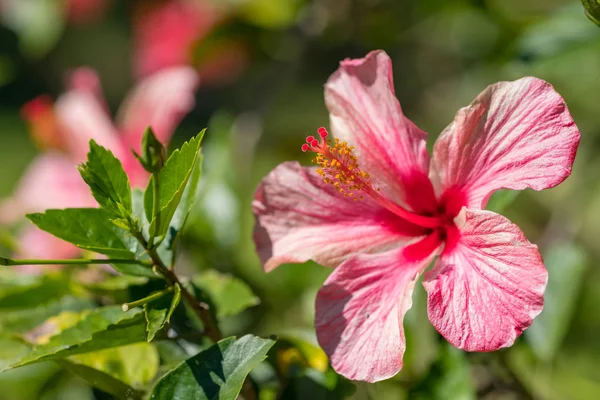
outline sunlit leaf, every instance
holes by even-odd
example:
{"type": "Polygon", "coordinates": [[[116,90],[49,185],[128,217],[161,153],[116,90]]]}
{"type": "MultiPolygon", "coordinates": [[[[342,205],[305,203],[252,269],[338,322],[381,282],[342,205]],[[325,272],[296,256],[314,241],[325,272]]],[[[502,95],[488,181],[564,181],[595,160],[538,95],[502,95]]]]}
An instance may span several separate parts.
{"type": "Polygon", "coordinates": [[[49,338],[47,343],[34,346],[30,352],[19,360],[4,369],[10,369],[47,360],[57,359],[79,354],[146,341],[146,324],[142,310],[131,310],[127,313],[123,312],[120,306],[108,306],[84,312],[80,320],[70,327],[49,338]]]}
{"type": "Polygon", "coordinates": [[[170,400],[175,399],[198,400],[233,400],[237,398],[245,378],[250,371],[265,359],[267,352],[276,341],[269,339],[264,339],[250,335],[247,335],[237,340],[233,338],[226,338],[209,348],[190,358],[163,377],[155,386],[150,397],[153,400],[170,400]]]}
{"type": "Polygon", "coordinates": [[[154,176],[151,180],[146,190],[144,197],[144,203],[146,211],[146,216],[151,215],[149,232],[152,237],[163,237],[167,232],[172,219],[180,203],[189,180],[192,177],[196,162],[201,162],[200,157],[200,147],[204,131],[201,131],[198,135],[187,142],[179,149],[173,152],[159,173],[159,184],[156,210],[154,203],[154,176]],[[151,211],[147,210],[151,206],[151,211]]]}
{"type": "MultiPolygon", "coordinates": [[[[90,208],[72,208],[61,210],[48,210],[44,213],[28,214],[28,218],[41,229],[73,244],[83,249],[92,251],[115,258],[124,259],[135,259],[141,256],[143,252],[137,240],[129,233],[110,222],[111,215],[106,210],[90,208]]],[[[115,269],[126,274],[157,278],[151,269],[146,266],[134,264],[114,264],[115,269]]]]}
{"type": "Polygon", "coordinates": [[[34,328],[48,318],[66,310],[77,311],[93,307],[93,303],[89,300],[74,297],[75,288],[65,274],[59,274],[35,276],[20,276],[7,273],[0,275],[0,332],[23,333],[34,328]]]}
{"type": "Polygon", "coordinates": [[[113,155],[111,151],[97,144],[94,140],[90,140],[90,150],[87,156],[87,162],[78,166],[78,168],[83,179],[89,186],[94,197],[98,202],[102,208],[115,215],[124,217],[131,215],[132,210],[131,191],[129,180],[120,161],[113,155]]]}
{"type": "Polygon", "coordinates": [[[159,359],[158,352],[153,344],[145,343],[137,343],[133,344],[79,355],[71,357],[70,361],[93,368],[106,374],[135,388],[141,388],[153,379],[158,370],[159,364],[159,359]]]}
{"type": "Polygon", "coordinates": [[[209,295],[216,308],[216,313],[219,318],[229,316],[236,315],[248,308],[256,305],[260,303],[260,299],[254,295],[251,289],[246,283],[231,275],[223,274],[211,269],[204,271],[194,277],[193,282],[196,286],[209,295]]]}
{"type": "Polygon", "coordinates": [[[586,253],[583,249],[571,243],[564,243],[550,247],[544,254],[544,263],[548,271],[548,282],[544,297],[544,308],[541,314],[535,318],[533,324],[525,333],[527,339],[537,357],[545,361],[549,361],[553,359],[560,347],[568,331],[574,313],[579,291],[583,283],[584,276],[588,266],[586,253]]]}
{"type": "Polygon", "coordinates": [[[4,338],[0,337],[0,370],[3,370],[7,367],[14,363],[29,352],[30,350],[28,345],[22,341],[15,339],[8,338],[4,338]]]}

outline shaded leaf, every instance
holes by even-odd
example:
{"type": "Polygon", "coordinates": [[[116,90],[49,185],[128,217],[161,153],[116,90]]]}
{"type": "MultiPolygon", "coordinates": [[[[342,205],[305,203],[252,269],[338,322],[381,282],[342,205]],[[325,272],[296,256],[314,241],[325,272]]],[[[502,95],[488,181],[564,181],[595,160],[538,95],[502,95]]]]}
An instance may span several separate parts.
{"type": "Polygon", "coordinates": [[[49,338],[47,343],[34,346],[30,352],[12,365],[4,368],[4,370],[14,368],[47,360],[57,359],[79,354],[146,341],[146,325],[142,310],[132,310],[127,313],[123,312],[119,306],[108,306],[81,313],[80,320],[70,327],[49,338]]]}
{"type": "Polygon", "coordinates": [[[232,400],[237,398],[245,378],[251,370],[264,360],[268,351],[276,341],[269,339],[264,339],[250,335],[246,335],[238,340],[232,337],[224,339],[209,348],[190,358],[162,378],[153,389],[150,399],[155,400],[170,400],[174,399],[201,400],[207,399],[232,400]]]}
{"type": "Polygon", "coordinates": [[[551,361],[559,349],[568,331],[574,313],[579,291],[582,285],[587,265],[587,259],[585,251],[572,243],[565,243],[553,246],[544,254],[544,263],[548,271],[548,282],[544,297],[544,308],[541,314],[537,316],[525,335],[534,352],[539,359],[546,361],[551,361]]]}
{"type": "Polygon", "coordinates": [[[142,400],[142,392],[136,390],[125,383],[101,371],[85,365],[76,363],[66,359],[56,360],[59,365],[69,371],[83,379],[93,386],[122,400],[142,400]]]}
{"type": "Polygon", "coordinates": [[[78,168],[83,179],[89,186],[95,199],[97,200],[101,207],[117,216],[125,217],[131,215],[132,210],[131,191],[129,180],[120,161],[113,155],[111,151],[99,145],[94,140],[90,140],[90,150],[87,156],[87,162],[78,166],[78,168]]]}
{"type": "Polygon", "coordinates": [[[71,293],[71,289],[69,281],[65,277],[53,275],[55,276],[46,276],[32,277],[32,279],[0,283],[0,309],[27,308],[59,299],[66,295],[71,293]]]}
{"type": "Polygon", "coordinates": [[[239,279],[231,275],[220,273],[214,270],[207,270],[194,277],[193,284],[208,294],[216,308],[216,313],[219,318],[223,317],[236,315],[248,308],[256,305],[260,303],[260,299],[256,297],[248,285],[239,279]]]}
{"type": "Polygon", "coordinates": [[[505,354],[508,367],[513,371],[513,375],[526,389],[531,398],[537,399],[558,400],[568,399],[573,400],[584,400],[600,398],[600,386],[596,379],[589,379],[575,369],[571,362],[557,363],[553,366],[541,364],[527,346],[520,346],[518,344],[505,354]]]}
{"type": "Polygon", "coordinates": [[[355,389],[352,383],[339,375],[330,367],[327,356],[321,348],[314,344],[291,335],[278,337],[277,343],[269,350],[269,362],[275,366],[279,374],[284,376],[287,383],[280,397],[291,400],[299,400],[308,398],[315,400],[343,399],[354,393],[355,389]]]}
{"type": "Polygon", "coordinates": [[[503,190],[498,190],[492,194],[485,208],[487,210],[493,211],[497,213],[500,213],[514,201],[519,194],[521,192],[516,190],[501,189],[503,190]]]}
{"type": "Polygon", "coordinates": [[[441,345],[439,358],[434,364],[425,378],[414,386],[409,392],[408,398],[417,400],[422,399],[432,400],[439,399],[446,399],[467,400],[476,398],[476,391],[471,376],[470,366],[465,357],[464,352],[451,346],[450,344],[445,343],[441,345]]]}
{"type": "MultiPolygon", "coordinates": [[[[142,248],[134,237],[126,231],[110,222],[110,214],[104,210],[91,208],[71,208],[62,210],[48,210],[44,213],[27,214],[27,217],[39,228],[57,237],[74,244],[83,249],[92,251],[115,258],[134,260],[142,254],[142,248]]],[[[114,264],[115,269],[122,273],[139,276],[156,277],[152,270],[146,266],[134,264],[114,264]]]]}

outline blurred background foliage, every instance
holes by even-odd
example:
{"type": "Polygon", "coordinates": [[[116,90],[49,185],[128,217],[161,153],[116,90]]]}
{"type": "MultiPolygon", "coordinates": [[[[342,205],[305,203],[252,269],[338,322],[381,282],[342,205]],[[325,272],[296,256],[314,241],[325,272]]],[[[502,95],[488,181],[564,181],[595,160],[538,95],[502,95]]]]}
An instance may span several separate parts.
{"type": "MultiPolygon", "coordinates": [[[[239,314],[234,302],[224,306],[223,325],[226,334],[277,334],[281,339],[271,353],[268,364],[274,365],[285,387],[278,389],[267,364],[253,372],[253,379],[265,384],[261,399],[333,399],[348,396],[358,399],[600,399],[600,271],[596,266],[600,257],[600,91],[600,29],[585,18],[580,1],[571,0],[214,0],[212,5],[225,17],[205,28],[190,51],[190,62],[198,68],[203,80],[196,95],[197,105],[177,129],[172,148],[206,127],[202,195],[186,228],[178,269],[190,276],[202,271],[209,285],[252,307],[239,314]],[[427,320],[424,291],[417,287],[413,308],[406,317],[407,350],[404,368],[396,378],[376,384],[349,383],[333,373],[315,342],[313,323],[315,293],[331,270],[312,263],[284,266],[269,274],[262,273],[251,239],[253,220],[250,206],[253,192],[261,178],[281,161],[297,159],[308,165],[310,158],[299,150],[304,137],[329,122],[323,99],[323,84],[344,57],[361,57],[377,47],[386,50],[393,59],[396,93],[407,116],[430,134],[430,144],[458,111],[490,83],[532,75],[550,81],[565,99],[583,135],[572,176],[556,189],[538,193],[527,190],[515,196],[504,192],[494,197],[492,208],[502,211],[540,246],[550,273],[545,310],[512,348],[493,353],[467,354],[446,344],[427,320]],[[209,268],[236,276],[248,284],[241,289],[215,284],[219,279],[209,268]],[[235,62],[210,69],[211,60],[225,49],[235,62]]],[[[84,1],[42,0],[0,0],[0,161],[0,195],[9,196],[22,173],[37,151],[19,111],[23,104],[41,93],[57,97],[64,89],[64,74],[76,66],[89,65],[99,72],[109,107],[114,111],[135,81],[135,21],[139,14],[166,1],[144,0],[103,0],[86,12],[84,1]]],[[[0,399],[110,399],[59,365],[45,363],[0,374],[0,399]]],[[[167,341],[147,351],[133,345],[122,358],[112,350],[87,362],[117,365],[120,378],[131,383],[150,380],[159,368],[157,358],[179,360],[167,341]]],[[[64,309],[77,310],[87,305],[36,290],[39,278],[16,276],[3,272],[0,288],[0,330],[15,307],[10,298],[16,289],[29,292],[32,307],[54,301],[54,313],[38,317],[38,323],[64,309]]],[[[0,332],[0,364],[21,349],[0,332]]],[[[11,246],[10,230],[2,231],[3,246],[11,246]]],[[[21,326],[23,333],[34,326],[21,326]]]]}

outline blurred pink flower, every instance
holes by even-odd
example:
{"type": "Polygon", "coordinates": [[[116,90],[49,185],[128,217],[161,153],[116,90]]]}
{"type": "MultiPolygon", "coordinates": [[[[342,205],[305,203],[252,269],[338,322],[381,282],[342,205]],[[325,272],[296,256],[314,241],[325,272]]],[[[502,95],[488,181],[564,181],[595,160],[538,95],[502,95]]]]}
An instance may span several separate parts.
{"type": "MultiPolygon", "coordinates": [[[[55,104],[47,97],[40,97],[23,106],[23,115],[30,125],[34,138],[44,150],[31,164],[22,177],[12,198],[5,201],[0,208],[0,221],[5,224],[11,224],[23,218],[24,214],[52,208],[85,207],[97,206],[87,186],[79,175],[76,165],[85,161],[91,139],[108,148],[121,160],[133,187],[143,187],[147,184],[148,176],[132,154],[131,149],[139,152],[143,133],[147,126],[151,126],[159,139],[164,143],[168,142],[180,120],[195,106],[194,94],[199,83],[197,74],[190,67],[176,67],[163,70],[143,80],[125,99],[113,124],[102,96],[99,78],[93,70],[86,68],[77,69],[70,77],[68,91],[59,97],[55,104]]],[[[30,258],[68,258],[79,254],[77,248],[27,224],[19,240],[20,246],[18,256],[30,258]]]]}
{"type": "Polygon", "coordinates": [[[181,65],[194,65],[199,72],[204,82],[220,83],[229,81],[238,75],[246,63],[246,55],[243,47],[234,41],[222,41],[209,44],[203,42],[211,31],[223,20],[223,15],[218,14],[216,10],[205,0],[170,0],[158,5],[152,3],[148,6],[141,8],[134,24],[135,33],[134,64],[136,76],[142,77],[167,67],[181,65]],[[202,45],[205,54],[201,57],[194,57],[194,52],[202,45]]]}
{"type": "Polygon", "coordinates": [[[301,149],[317,153],[314,160],[320,168],[306,168],[293,161],[280,164],[261,182],[252,206],[257,220],[254,239],[266,272],[283,263],[313,261],[336,268],[326,281],[316,298],[316,329],[319,342],[330,357],[334,370],[353,380],[378,381],[393,376],[402,368],[405,345],[403,317],[412,304],[411,296],[418,278],[437,255],[435,266],[425,274],[423,284],[428,294],[428,316],[433,325],[454,346],[469,351],[493,351],[511,344],[542,310],[547,274],[537,247],[529,242],[519,228],[503,216],[484,209],[491,194],[498,189],[544,189],[556,186],[570,175],[580,135],[563,100],[548,83],[532,77],[490,85],[468,106],[460,110],[435,143],[432,160],[426,149],[427,134],[404,116],[394,93],[391,61],[385,52],[376,51],[362,59],[345,60],[325,85],[325,96],[336,141],[326,142],[327,130],[319,129],[321,140],[309,136],[301,149]]]}

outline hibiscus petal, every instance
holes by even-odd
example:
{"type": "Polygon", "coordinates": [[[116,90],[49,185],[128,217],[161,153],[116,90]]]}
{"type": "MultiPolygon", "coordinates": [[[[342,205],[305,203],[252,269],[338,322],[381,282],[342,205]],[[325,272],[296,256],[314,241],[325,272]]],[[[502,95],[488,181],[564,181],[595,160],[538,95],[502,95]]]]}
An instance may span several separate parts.
{"type": "MultiPolygon", "coordinates": [[[[17,258],[63,259],[69,259],[81,254],[81,250],[74,245],[56,237],[32,225],[25,228],[19,236],[19,249],[17,253],[17,258]]],[[[37,269],[43,270],[48,268],[47,265],[37,269]]]]}
{"type": "Polygon", "coordinates": [[[441,256],[434,269],[425,274],[424,286],[428,293],[428,309],[429,319],[439,332],[454,346],[469,351],[491,351],[512,345],[516,338],[528,327],[543,308],[543,295],[547,281],[547,273],[537,247],[529,242],[519,228],[504,217],[489,211],[463,209],[456,219],[460,236],[454,248],[441,256]]]}
{"type": "Polygon", "coordinates": [[[300,263],[311,259],[325,266],[336,266],[351,254],[359,252],[372,252],[397,245],[413,237],[422,235],[424,230],[401,219],[366,197],[361,200],[355,201],[350,198],[345,198],[330,185],[325,184],[322,177],[315,172],[315,168],[305,168],[295,161],[281,164],[265,177],[256,191],[253,208],[256,219],[254,238],[258,253],[265,270],[270,271],[283,263],[295,262],[300,263]]]}
{"type": "Polygon", "coordinates": [[[427,175],[429,164],[429,156],[426,149],[427,134],[405,117],[394,92],[391,60],[384,51],[375,51],[368,54],[366,58],[342,61],[339,68],[328,81],[325,87],[325,99],[330,112],[331,126],[334,135],[341,140],[356,146],[360,167],[369,173],[376,184],[388,197],[405,202],[415,211],[424,211],[434,207],[434,197],[427,175]]]}
{"type": "Polygon", "coordinates": [[[89,207],[97,204],[88,189],[77,170],[75,163],[60,154],[52,152],[48,152],[35,158],[21,178],[13,197],[3,202],[0,208],[0,223],[12,223],[22,218],[27,213],[38,212],[51,208],[84,207],[89,207]]]}
{"type": "Polygon", "coordinates": [[[105,104],[100,97],[99,88],[94,83],[94,74],[90,69],[75,71],[72,76],[71,89],[58,99],[55,106],[55,110],[59,125],[64,136],[66,146],[76,162],[84,162],[88,151],[90,138],[94,140],[101,145],[110,149],[119,159],[125,155],[117,132],[106,110],[105,104]],[[84,80],[82,75],[87,75],[84,80]]]}
{"type": "Polygon", "coordinates": [[[125,136],[126,143],[132,148],[139,152],[142,137],[146,127],[151,126],[158,139],[165,143],[169,141],[176,127],[184,116],[194,107],[195,101],[194,93],[197,89],[199,82],[198,76],[192,68],[186,67],[174,67],[159,71],[143,80],[124,101],[119,112],[118,123],[125,136]]]}
{"type": "Polygon", "coordinates": [[[528,77],[512,82],[501,82],[490,86],[476,98],[471,105],[459,110],[452,124],[447,127],[435,143],[431,175],[439,195],[449,190],[458,190],[465,197],[463,205],[472,208],[484,208],[493,191],[503,188],[521,190],[528,187],[538,190],[555,187],[570,175],[580,136],[579,132],[562,98],[549,83],[536,78],[528,77]]]}
{"type": "Polygon", "coordinates": [[[438,236],[434,234],[414,244],[380,254],[355,256],[342,263],[329,277],[317,295],[315,324],[319,343],[330,358],[333,368],[340,374],[350,379],[374,382],[393,377],[402,367],[405,348],[405,339],[402,323],[405,313],[412,307],[412,293],[417,279],[432,259],[441,243],[438,236]]]}

